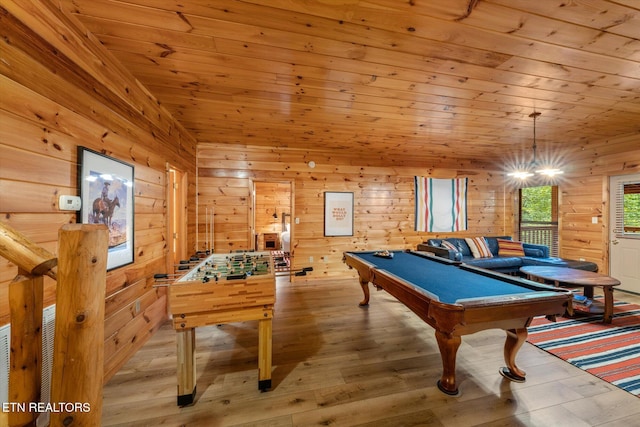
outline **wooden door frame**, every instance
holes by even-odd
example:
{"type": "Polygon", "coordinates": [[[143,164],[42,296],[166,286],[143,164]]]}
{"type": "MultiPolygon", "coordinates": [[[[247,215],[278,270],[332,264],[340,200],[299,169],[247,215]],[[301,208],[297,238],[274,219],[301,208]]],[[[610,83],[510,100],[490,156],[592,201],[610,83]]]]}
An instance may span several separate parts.
{"type": "MultiPolygon", "coordinates": [[[[289,193],[290,227],[289,231],[290,235],[290,243],[292,243],[294,238],[295,222],[295,181],[286,179],[282,180],[276,179],[251,179],[251,188],[250,195],[251,199],[250,203],[251,207],[249,214],[249,229],[251,244],[255,250],[258,250],[255,231],[256,226],[255,221],[256,191],[255,184],[256,182],[267,183],[272,183],[289,184],[289,193]]],[[[294,259],[293,255],[294,249],[293,245],[290,245],[290,251],[291,259],[294,259]]]]}
{"type": "Polygon", "coordinates": [[[167,268],[167,272],[173,273],[173,266],[178,263],[180,259],[187,259],[187,227],[186,223],[187,213],[187,198],[188,178],[186,173],[168,163],[166,165],[166,176],[167,182],[166,189],[167,209],[166,207],[167,249],[167,255],[166,260],[167,268]]]}

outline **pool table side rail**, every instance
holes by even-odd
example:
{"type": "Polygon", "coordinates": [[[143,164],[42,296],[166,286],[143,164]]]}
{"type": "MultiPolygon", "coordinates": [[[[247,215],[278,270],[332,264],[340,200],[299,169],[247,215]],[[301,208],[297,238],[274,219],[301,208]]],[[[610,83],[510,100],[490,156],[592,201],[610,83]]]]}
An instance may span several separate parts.
{"type": "Polygon", "coordinates": [[[382,270],[375,270],[373,274],[373,283],[402,302],[412,311],[428,324],[437,329],[458,335],[463,335],[491,328],[506,329],[511,328],[513,323],[522,323],[522,326],[528,326],[533,317],[540,316],[552,317],[564,314],[572,293],[561,290],[550,292],[533,292],[524,296],[518,294],[502,297],[476,298],[472,300],[451,304],[442,302],[428,297],[423,290],[412,286],[406,286],[405,281],[398,281],[396,276],[382,270]]]}
{"type": "Polygon", "coordinates": [[[459,268],[464,270],[469,271],[488,277],[492,277],[533,290],[547,289],[552,292],[558,291],[558,288],[552,285],[534,281],[532,280],[515,276],[466,264],[464,263],[459,264],[459,268]]]}
{"type": "Polygon", "coordinates": [[[450,260],[450,259],[437,256],[431,252],[420,251],[414,250],[407,250],[404,252],[410,253],[419,257],[428,259],[435,262],[447,265],[453,265],[458,266],[462,264],[460,261],[450,260]]]}

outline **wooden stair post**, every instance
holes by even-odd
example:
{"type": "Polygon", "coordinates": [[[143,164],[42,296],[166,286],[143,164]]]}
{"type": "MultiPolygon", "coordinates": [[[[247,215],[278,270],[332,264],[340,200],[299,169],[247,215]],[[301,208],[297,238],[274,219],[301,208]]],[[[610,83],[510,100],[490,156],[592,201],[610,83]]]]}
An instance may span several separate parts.
{"type": "Polygon", "coordinates": [[[58,277],[53,365],[51,387],[51,403],[66,402],[70,404],[51,414],[51,426],[97,426],[101,423],[104,368],[104,322],[108,240],[108,228],[103,224],[66,224],[59,231],[58,277]]]}
{"type": "MultiPolygon", "coordinates": [[[[9,297],[11,332],[10,342],[11,350],[9,373],[9,402],[24,405],[40,402],[42,362],[41,357],[42,353],[43,273],[55,278],[55,274],[51,269],[57,265],[57,258],[5,223],[0,223],[0,256],[15,264],[18,268],[18,274],[9,285],[9,297]]],[[[39,413],[32,410],[9,411],[4,420],[0,418],[0,421],[5,422],[11,427],[34,426],[39,413]]]]}

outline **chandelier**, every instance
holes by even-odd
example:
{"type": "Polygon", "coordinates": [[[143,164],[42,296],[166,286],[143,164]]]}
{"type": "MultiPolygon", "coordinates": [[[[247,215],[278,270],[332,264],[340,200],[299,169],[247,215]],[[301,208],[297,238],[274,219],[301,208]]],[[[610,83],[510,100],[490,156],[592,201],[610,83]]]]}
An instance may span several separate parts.
{"type": "Polygon", "coordinates": [[[532,147],[533,155],[532,161],[526,164],[520,165],[516,170],[506,175],[519,179],[524,180],[537,174],[549,177],[553,177],[563,173],[563,171],[559,169],[550,167],[544,167],[539,164],[537,160],[536,130],[536,119],[542,114],[535,111],[528,116],[533,118],[533,143],[532,147]]]}

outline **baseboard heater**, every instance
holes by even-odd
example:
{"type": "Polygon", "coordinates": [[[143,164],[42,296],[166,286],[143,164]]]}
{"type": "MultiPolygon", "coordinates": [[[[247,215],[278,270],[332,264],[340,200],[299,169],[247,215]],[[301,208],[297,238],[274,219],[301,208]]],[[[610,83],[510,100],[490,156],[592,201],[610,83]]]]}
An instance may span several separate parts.
{"type": "MultiPolygon", "coordinates": [[[[42,345],[41,403],[50,403],[50,391],[52,372],[55,325],[55,305],[47,306],[43,311],[42,345]]],[[[0,402],[8,402],[9,390],[10,350],[11,324],[0,327],[0,402]]],[[[49,413],[44,413],[39,416],[36,423],[36,427],[44,427],[49,425],[49,413]]]]}

